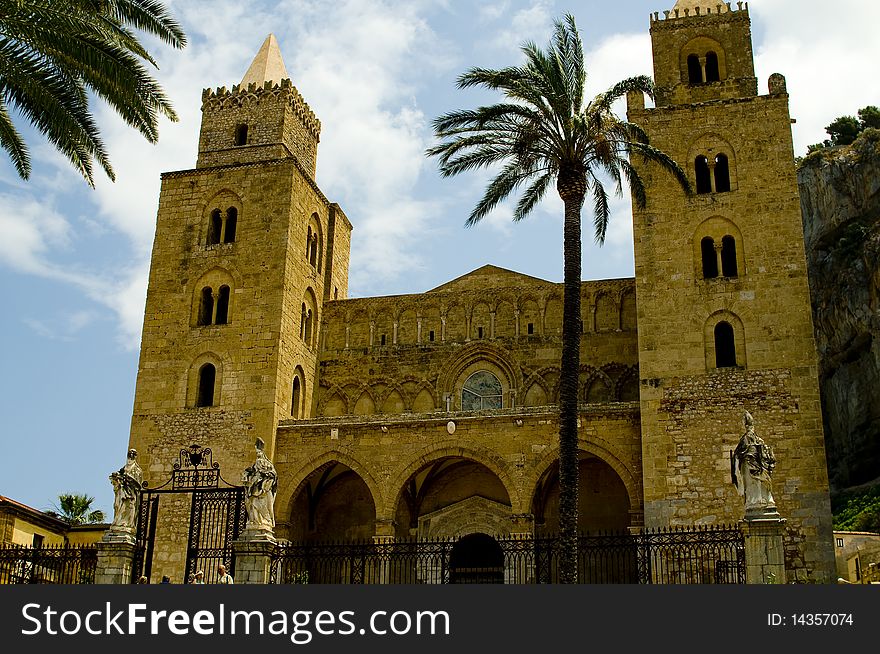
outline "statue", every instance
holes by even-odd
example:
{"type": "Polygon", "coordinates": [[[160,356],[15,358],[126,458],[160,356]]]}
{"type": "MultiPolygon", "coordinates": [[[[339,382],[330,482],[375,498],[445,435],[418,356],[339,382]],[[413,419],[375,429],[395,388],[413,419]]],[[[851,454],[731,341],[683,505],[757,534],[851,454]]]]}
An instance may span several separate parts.
{"type": "Polygon", "coordinates": [[[245,488],[245,504],[248,521],[245,529],[251,531],[272,532],[275,526],[274,511],[274,501],[277,488],[277,474],[274,466],[265,454],[264,449],[264,441],[258,437],[255,444],[256,450],[256,461],[252,465],[245,469],[242,475],[242,483],[245,488]]]}
{"type": "Polygon", "coordinates": [[[771,490],[771,476],[776,465],[776,461],[772,448],[757,435],[754,428],[754,420],[749,412],[745,412],[743,418],[744,433],[735,449],[731,453],[731,478],[739,494],[745,498],[745,519],[761,517],[777,517],[778,515],[771,490]]]}
{"type": "Polygon", "coordinates": [[[130,449],[127,456],[127,460],[124,466],[110,475],[110,480],[113,486],[115,495],[114,504],[114,517],[110,531],[132,532],[136,529],[138,516],[138,508],[142,483],[142,471],[137,461],[137,453],[136,449],[130,449]]]}

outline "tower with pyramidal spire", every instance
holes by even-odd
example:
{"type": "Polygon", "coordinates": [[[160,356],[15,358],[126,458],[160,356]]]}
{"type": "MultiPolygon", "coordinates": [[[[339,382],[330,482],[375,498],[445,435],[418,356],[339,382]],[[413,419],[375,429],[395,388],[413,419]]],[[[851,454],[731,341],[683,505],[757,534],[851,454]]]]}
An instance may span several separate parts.
{"type": "MultiPolygon", "coordinates": [[[[316,371],[316,349],[324,299],[346,297],[351,225],[339,206],[327,199],[314,181],[321,123],[289,79],[274,35],[268,37],[239,85],[202,92],[202,120],[196,168],[163,173],[150,274],[130,440],[139,453],[145,476],[154,482],[167,479],[180,450],[193,444],[210,445],[223,473],[232,484],[251,461],[255,436],[264,439],[268,456],[273,456],[278,418],[302,415],[311,402],[316,371]]],[[[179,574],[179,552],[155,553],[153,574],[179,574]]],[[[184,541],[190,502],[181,498],[178,509],[184,541]]],[[[156,535],[157,547],[178,540],[172,532],[156,535]]],[[[163,519],[157,529],[174,530],[174,520],[163,519]]]]}

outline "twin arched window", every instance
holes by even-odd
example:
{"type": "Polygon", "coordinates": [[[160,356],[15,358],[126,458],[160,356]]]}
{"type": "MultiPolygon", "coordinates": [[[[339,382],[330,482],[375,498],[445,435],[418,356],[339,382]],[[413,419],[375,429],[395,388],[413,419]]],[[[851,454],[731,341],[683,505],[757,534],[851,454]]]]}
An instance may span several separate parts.
{"type": "Polygon", "coordinates": [[[727,277],[738,277],[736,242],[734,236],[726,235],[721,240],[720,248],[712,237],[704,237],[701,241],[701,247],[703,278],[708,279],[714,279],[720,276],[727,277]]]}
{"type": "Polygon", "coordinates": [[[301,308],[300,338],[308,344],[311,344],[313,320],[313,313],[311,308],[306,305],[306,303],[302,303],[301,308]]]}
{"type": "Polygon", "coordinates": [[[305,253],[306,259],[312,267],[321,272],[322,265],[323,243],[318,215],[316,213],[312,215],[307,228],[306,251],[305,253]]]}
{"type": "Polygon", "coordinates": [[[228,285],[223,285],[215,292],[211,286],[206,286],[202,288],[199,299],[199,305],[197,323],[198,326],[216,325],[223,325],[228,323],[229,316],[230,288],[228,285]]]}
{"type": "Polygon", "coordinates": [[[696,193],[701,194],[730,192],[731,188],[729,157],[725,153],[720,153],[711,161],[704,155],[696,156],[695,165],[696,193]]]}
{"type": "Polygon", "coordinates": [[[473,373],[465,382],[462,388],[461,406],[463,411],[476,411],[490,409],[502,409],[503,392],[501,383],[495,375],[488,371],[483,370],[473,373]]]}
{"type": "Polygon", "coordinates": [[[230,207],[223,213],[219,208],[215,208],[211,213],[210,221],[206,243],[208,245],[213,245],[223,243],[234,243],[236,238],[237,220],[238,210],[234,207],[230,207]]]}
{"type": "Polygon", "coordinates": [[[721,68],[719,55],[713,50],[707,50],[703,56],[696,53],[689,54],[686,60],[688,84],[694,85],[717,82],[721,81],[721,68]]]}

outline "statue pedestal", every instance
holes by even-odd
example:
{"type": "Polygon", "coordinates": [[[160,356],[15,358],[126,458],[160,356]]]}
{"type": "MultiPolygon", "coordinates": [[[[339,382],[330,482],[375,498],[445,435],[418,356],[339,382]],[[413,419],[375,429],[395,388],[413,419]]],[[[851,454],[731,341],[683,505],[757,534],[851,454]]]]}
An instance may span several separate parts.
{"type": "Polygon", "coordinates": [[[773,506],[771,515],[765,508],[760,517],[754,517],[747,513],[745,520],[740,523],[745,538],[746,584],[786,584],[786,574],[784,561],[783,532],[786,520],[780,517],[773,506]]]}
{"type": "Polygon", "coordinates": [[[270,542],[274,544],[277,542],[272,528],[266,527],[246,527],[239,540],[251,542],[253,541],[270,542]]]}
{"type": "Polygon", "coordinates": [[[95,584],[132,584],[132,570],[136,547],[134,536],[123,532],[111,532],[106,533],[102,541],[97,543],[97,561],[95,579],[95,584]]]}
{"type": "Polygon", "coordinates": [[[242,540],[233,541],[233,548],[235,559],[234,584],[270,584],[270,574],[272,557],[277,547],[277,542],[268,530],[268,538],[264,530],[245,530],[242,540]],[[255,535],[260,537],[251,539],[248,535],[255,535]],[[258,534],[249,534],[250,531],[258,531],[258,534]]]}

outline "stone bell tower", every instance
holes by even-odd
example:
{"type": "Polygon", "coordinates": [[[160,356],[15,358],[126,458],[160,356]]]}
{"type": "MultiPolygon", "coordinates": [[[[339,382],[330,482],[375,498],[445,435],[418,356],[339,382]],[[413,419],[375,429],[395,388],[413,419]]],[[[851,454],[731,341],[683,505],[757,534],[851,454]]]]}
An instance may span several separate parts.
{"type": "Polygon", "coordinates": [[[679,0],[673,9],[650,17],[656,90],[655,107],[646,109],[642,95],[628,97],[628,118],[645,129],[652,145],[670,154],[687,172],[695,193],[688,198],[668,175],[634,160],[647,186],[647,210],[634,212],[645,520],[647,526],[733,522],[743,518],[743,504],[730,480],[729,457],[742,432],[741,415],[748,409],[762,438],[774,448],[778,463],[773,479],[773,493],[783,518],[786,566],[790,577],[829,581],[834,573],[830,508],[817,375],[817,368],[786,84],[781,74],[770,77],[768,95],[759,95],[753,60],[748,5],[699,0],[679,0]]]}
{"type": "Polygon", "coordinates": [[[151,267],[130,442],[139,451],[145,477],[154,485],[166,479],[179,450],[193,443],[211,447],[226,479],[237,484],[242,470],[252,462],[254,438],[263,438],[268,456],[273,457],[277,422],[286,417],[311,415],[319,331],[324,300],[346,297],[351,225],[339,206],[327,199],[314,181],[321,124],[289,79],[274,35],[268,36],[239,86],[203,91],[201,129],[196,168],[163,173],[151,267]]]}

